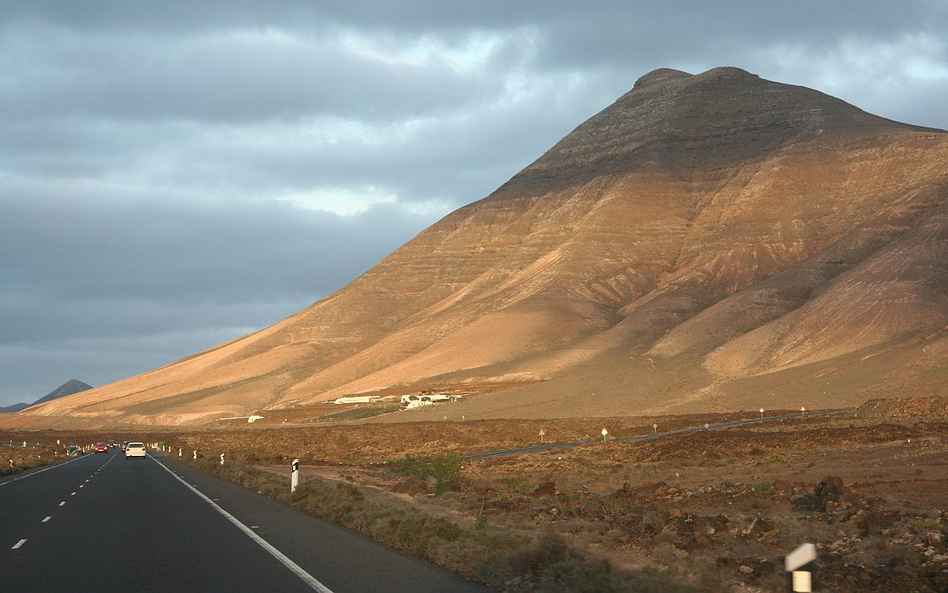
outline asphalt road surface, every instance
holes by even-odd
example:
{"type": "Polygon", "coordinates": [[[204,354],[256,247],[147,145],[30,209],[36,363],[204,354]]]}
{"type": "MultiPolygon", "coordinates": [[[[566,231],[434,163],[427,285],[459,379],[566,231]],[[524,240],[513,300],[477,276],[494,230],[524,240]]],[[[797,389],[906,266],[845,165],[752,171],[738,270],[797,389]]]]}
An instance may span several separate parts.
{"type": "Polygon", "coordinates": [[[484,588],[410,556],[389,549],[357,533],[310,516],[291,507],[166,458],[126,459],[118,449],[106,453],[90,455],[0,481],[0,591],[225,591],[440,592],[487,591],[484,588]]]}

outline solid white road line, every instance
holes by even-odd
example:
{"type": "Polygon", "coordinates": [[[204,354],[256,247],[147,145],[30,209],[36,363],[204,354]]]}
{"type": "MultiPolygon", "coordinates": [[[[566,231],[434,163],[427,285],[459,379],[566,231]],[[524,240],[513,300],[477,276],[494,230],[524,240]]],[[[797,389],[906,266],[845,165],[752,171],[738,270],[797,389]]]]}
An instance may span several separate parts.
{"type": "Polygon", "coordinates": [[[51,466],[4,482],[0,483],[0,487],[13,482],[28,478],[35,475],[57,468],[80,459],[79,457],[51,466]]]}
{"type": "Polygon", "coordinates": [[[286,567],[313,589],[321,593],[333,593],[330,589],[325,586],[273,546],[250,529],[194,487],[179,477],[158,460],[152,457],[155,462],[171,475],[212,507],[273,556],[286,567]]]}
{"type": "Polygon", "coordinates": [[[10,549],[15,550],[21,547],[27,540],[25,539],[21,539],[10,549]]]}
{"type": "Polygon", "coordinates": [[[48,522],[51,518],[51,516],[47,516],[40,522],[44,523],[48,522]]]}

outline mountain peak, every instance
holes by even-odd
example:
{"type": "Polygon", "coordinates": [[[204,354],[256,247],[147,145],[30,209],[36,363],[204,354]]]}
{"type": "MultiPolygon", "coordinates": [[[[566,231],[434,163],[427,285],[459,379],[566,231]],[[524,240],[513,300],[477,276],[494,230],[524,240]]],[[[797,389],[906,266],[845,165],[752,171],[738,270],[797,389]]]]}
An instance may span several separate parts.
{"type": "Polygon", "coordinates": [[[716,67],[698,75],[699,79],[720,81],[750,79],[757,79],[759,76],[737,67],[716,67]]]}
{"type": "Polygon", "coordinates": [[[817,137],[841,139],[920,129],[871,115],[846,102],[809,88],[770,81],[737,67],[717,67],[695,75],[667,68],[655,70],[639,78],[633,89],[579,126],[495,192],[494,198],[525,192],[542,194],[553,188],[581,184],[605,174],[622,174],[645,167],[685,175],[696,169],[718,169],[761,158],[794,144],[809,141],[817,137]]]}
{"type": "Polygon", "coordinates": [[[632,90],[639,91],[657,87],[673,81],[693,80],[695,82],[714,82],[737,81],[747,79],[758,79],[759,76],[737,67],[724,66],[713,68],[697,75],[671,68],[660,68],[647,73],[636,80],[632,90]]]}
{"type": "Polygon", "coordinates": [[[640,89],[660,84],[668,81],[691,77],[692,75],[683,71],[667,68],[659,68],[648,73],[640,77],[635,83],[633,89],[640,89]]]}
{"type": "Polygon", "coordinates": [[[31,406],[61,398],[70,395],[91,389],[91,386],[81,381],[74,379],[70,379],[65,383],[46,395],[32,403],[31,406]]]}

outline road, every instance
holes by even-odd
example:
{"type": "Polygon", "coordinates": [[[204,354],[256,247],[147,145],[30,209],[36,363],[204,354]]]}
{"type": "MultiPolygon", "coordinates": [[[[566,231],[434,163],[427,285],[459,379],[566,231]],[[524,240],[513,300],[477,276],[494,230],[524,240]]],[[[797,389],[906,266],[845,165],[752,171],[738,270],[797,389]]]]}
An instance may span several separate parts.
{"type": "Polygon", "coordinates": [[[318,591],[340,593],[352,591],[474,592],[486,589],[417,559],[389,549],[357,533],[313,517],[284,504],[166,458],[126,459],[119,449],[106,453],[89,455],[27,474],[20,474],[0,480],[0,591],[318,591]]]}
{"type": "MultiPolygon", "coordinates": [[[[675,436],[681,436],[704,431],[713,431],[742,426],[801,418],[799,413],[777,416],[767,416],[705,425],[618,439],[611,439],[612,441],[629,442],[647,441],[675,436]]],[[[581,446],[602,443],[601,439],[567,442],[556,442],[502,450],[467,455],[462,458],[472,460],[514,456],[558,449],[566,449],[581,446]]],[[[807,411],[805,417],[812,417],[843,412],[852,408],[840,408],[814,411],[807,411]]]]}

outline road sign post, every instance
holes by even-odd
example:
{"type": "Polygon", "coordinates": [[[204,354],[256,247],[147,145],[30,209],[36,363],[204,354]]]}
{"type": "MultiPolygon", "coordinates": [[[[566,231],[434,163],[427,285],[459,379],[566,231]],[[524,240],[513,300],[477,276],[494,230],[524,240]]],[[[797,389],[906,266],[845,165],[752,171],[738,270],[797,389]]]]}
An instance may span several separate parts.
{"type": "Polygon", "coordinates": [[[291,467],[291,493],[295,492],[298,486],[299,478],[299,459],[297,458],[292,462],[291,467]]]}
{"type": "Polygon", "coordinates": [[[608,432],[606,428],[603,428],[601,432],[601,433],[603,437],[603,441],[604,443],[606,442],[606,438],[608,434],[608,432]]]}

